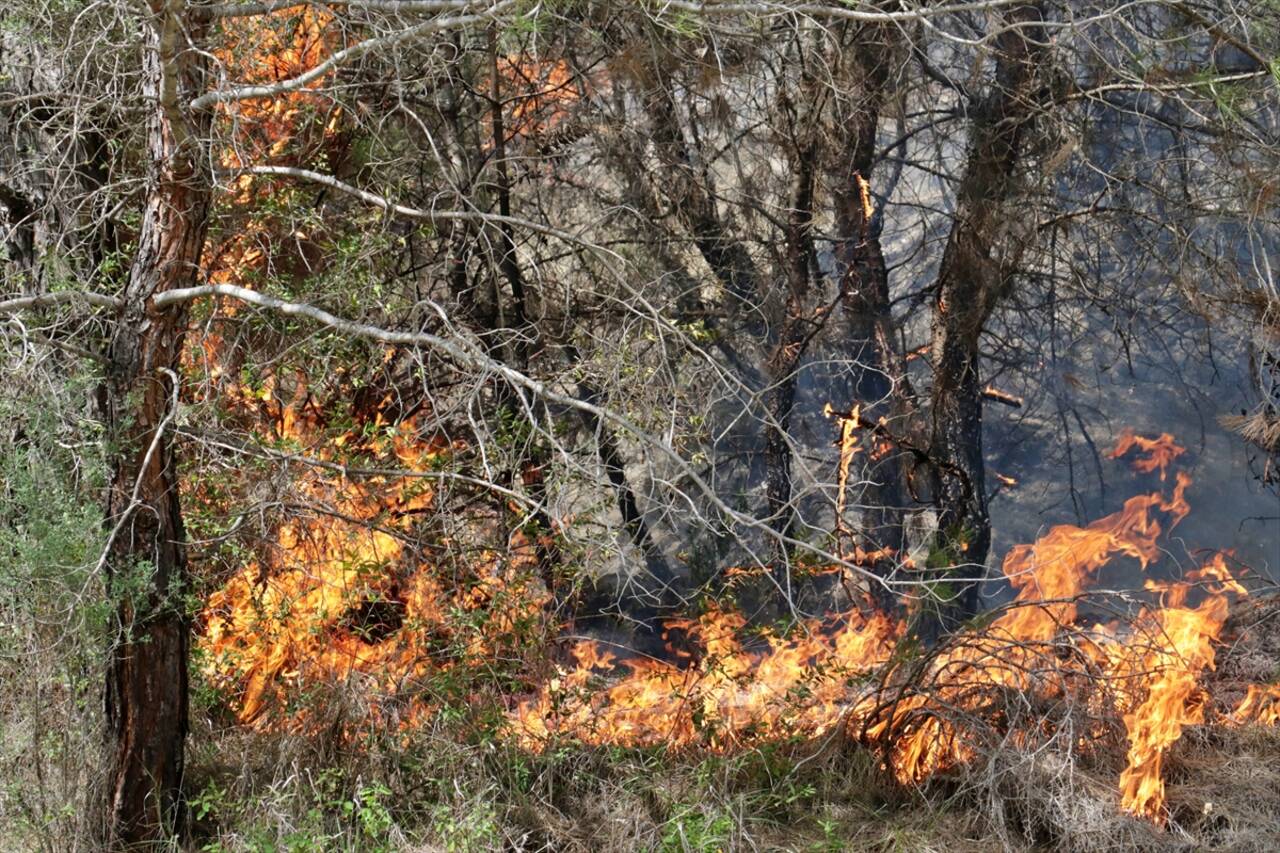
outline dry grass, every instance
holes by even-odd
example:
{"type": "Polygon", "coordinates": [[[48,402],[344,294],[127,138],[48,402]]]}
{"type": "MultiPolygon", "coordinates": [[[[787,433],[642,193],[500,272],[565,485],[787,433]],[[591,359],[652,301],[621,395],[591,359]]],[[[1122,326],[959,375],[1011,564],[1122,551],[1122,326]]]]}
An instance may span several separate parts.
{"type": "MultiPolygon", "coordinates": [[[[508,747],[489,724],[501,708],[474,708],[410,733],[380,732],[352,739],[340,733],[363,712],[359,696],[337,691],[320,701],[332,712],[325,730],[308,736],[254,732],[230,724],[214,704],[196,708],[189,763],[193,838],[185,849],[215,851],[421,851],[504,850],[559,851],[865,850],[869,851],[1176,850],[1271,851],[1280,833],[1280,730],[1214,724],[1189,728],[1166,758],[1169,826],[1163,827],[1121,813],[1116,784],[1124,757],[1124,734],[1115,722],[1089,755],[1073,748],[1081,722],[1062,715],[1058,733],[1030,749],[994,737],[975,763],[916,790],[895,785],[880,767],[880,757],[845,739],[786,744],[733,756],[676,755],[654,750],[561,749],[534,756],[508,747]]],[[[57,750],[59,764],[30,761],[35,704],[20,700],[21,673],[3,671],[8,722],[6,738],[9,753],[6,815],[58,815],[62,805],[83,806],[62,782],[88,779],[92,756],[57,750]],[[60,779],[36,776],[57,765],[60,779]]],[[[1243,604],[1231,619],[1210,688],[1230,708],[1250,682],[1275,680],[1280,662],[1280,598],[1243,604]]],[[[27,820],[20,834],[6,835],[5,849],[75,850],[74,816],[43,824],[27,820]]]]}
{"type": "Polygon", "coordinates": [[[1029,753],[1005,745],[963,771],[914,791],[898,787],[878,767],[878,757],[849,742],[800,743],[729,757],[675,756],[652,751],[567,749],[540,757],[512,751],[494,742],[462,743],[448,732],[416,733],[410,741],[371,743],[348,752],[318,751],[308,738],[224,733],[198,763],[195,778],[222,779],[227,793],[218,811],[196,828],[219,849],[643,851],[782,850],[954,851],[1025,850],[1272,850],[1280,829],[1280,730],[1206,726],[1190,729],[1169,756],[1166,774],[1171,822],[1165,828],[1121,813],[1116,785],[1119,767],[1115,759],[1087,761],[1058,742],[1029,753]],[[375,837],[362,831],[358,804],[354,814],[340,804],[360,802],[360,789],[382,784],[391,825],[375,837]],[[291,846],[304,837],[318,846],[291,846]]]}
{"type": "Polygon", "coordinates": [[[992,755],[980,766],[966,770],[958,799],[965,804],[980,830],[997,840],[1003,849],[1048,849],[1070,851],[1125,850],[1175,850],[1272,851],[1280,837],[1280,768],[1274,758],[1280,754],[1280,731],[1256,727],[1230,728],[1203,726],[1189,729],[1168,755],[1165,770],[1169,823],[1164,827],[1121,813],[1116,785],[1117,774],[1085,763],[1066,749],[1048,749],[1030,753],[1008,749],[992,755]]]}
{"type": "Polygon", "coordinates": [[[984,757],[965,770],[958,780],[957,808],[966,808],[981,829],[1007,849],[1029,848],[1074,851],[1121,850],[1176,850],[1275,851],[1280,838],[1280,729],[1232,725],[1226,716],[1244,696],[1248,683],[1271,683],[1280,678],[1280,595],[1252,599],[1238,606],[1224,630],[1218,666],[1205,685],[1217,702],[1208,724],[1188,727],[1166,757],[1164,772],[1169,820],[1163,828],[1120,812],[1117,783],[1125,748],[1121,731],[1113,724],[1111,737],[1098,742],[1086,756],[1073,748],[1079,729],[1063,718],[1060,734],[1028,751],[1006,743],[994,744],[984,757]]]}

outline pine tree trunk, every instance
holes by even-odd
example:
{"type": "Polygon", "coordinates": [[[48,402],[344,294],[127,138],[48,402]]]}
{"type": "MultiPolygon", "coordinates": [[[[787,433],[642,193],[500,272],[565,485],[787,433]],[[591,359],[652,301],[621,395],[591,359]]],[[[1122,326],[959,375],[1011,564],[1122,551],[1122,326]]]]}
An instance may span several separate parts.
{"type": "Polygon", "coordinates": [[[759,606],[760,615],[770,618],[790,611],[796,604],[791,562],[792,549],[788,541],[796,533],[790,428],[796,400],[797,374],[815,329],[816,316],[809,309],[814,248],[812,230],[816,145],[810,140],[798,141],[791,157],[791,169],[795,177],[785,236],[785,273],[783,317],[767,362],[767,370],[771,383],[765,395],[766,414],[764,455],[768,522],[778,537],[773,544],[771,581],[761,587],[759,606]]]}
{"type": "MultiPolygon", "coordinates": [[[[881,112],[897,58],[899,31],[889,24],[859,27],[841,59],[848,62],[850,102],[837,119],[843,134],[833,151],[827,177],[833,188],[836,269],[847,332],[845,355],[857,371],[854,402],[862,407],[862,415],[874,421],[884,417],[896,428],[909,414],[909,395],[905,363],[894,338],[888,270],[870,202],[870,179],[877,162],[877,144],[881,112]]],[[[869,568],[879,577],[889,578],[905,555],[905,509],[908,502],[902,453],[896,448],[877,461],[869,461],[862,498],[865,503],[858,538],[867,551],[878,554],[869,568]]],[[[872,582],[869,591],[878,608],[889,614],[897,609],[897,598],[890,587],[872,582]]]]}
{"type": "Polygon", "coordinates": [[[184,598],[188,587],[184,535],[174,457],[166,431],[175,412],[177,372],[187,317],[181,308],[157,309],[151,299],[159,293],[194,284],[206,228],[210,189],[196,149],[199,137],[183,106],[200,80],[203,60],[186,40],[193,32],[183,0],[153,0],[146,23],[145,93],[156,105],[149,119],[148,148],[151,170],[137,249],[124,296],[126,301],[110,346],[110,367],[103,391],[107,428],[114,454],[107,509],[110,538],[106,563],[109,591],[116,608],[105,690],[109,758],[104,823],[107,848],[126,849],[161,841],[182,830],[183,751],[188,724],[187,665],[190,627],[184,598]]]}

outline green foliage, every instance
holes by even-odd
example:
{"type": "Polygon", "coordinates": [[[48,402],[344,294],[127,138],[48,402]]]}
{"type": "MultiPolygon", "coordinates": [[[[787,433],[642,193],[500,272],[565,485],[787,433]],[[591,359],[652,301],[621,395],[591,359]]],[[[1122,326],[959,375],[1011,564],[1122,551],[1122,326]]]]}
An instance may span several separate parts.
{"type": "Polygon", "coordinates": [[[386,841],[394,823],[386,801],[393,792],[386,786],[378,781],[360,786],[353,798],[342,803],[340,811],[347,822],[356,828],[358,837],[365,843],[364,849],[377,853],[391,849],[386,841]]]}
{"type": "Polygon", "coordinates": [[[494,808],[490,803],[476,803],[459,813],[445,804],[436,807],[432,823],[432,831],[449,853],[469,853],[501,849],[501,837],[494,808]]]}
{"type": "Polygon", "coordinates": [[[734,825],[732,816],[722,813],[709,815],[693,806],[687,806],[667,823],[662,837],[660,849],[666,853],[712,853],[726,849],[734,825]]]}
{"type": "MultiPolygon", "coordinates": [[[[16,371],[0,391],[0,421],[9,439],[0,448],[0,698],[0,770],[9,780],[0,794],[0,826],[5,826],[7,848],[64,849],[61,842],[84,832],[89,780],[100,754],[101,662],[110,610],[95,568],[104,538],[100,503],[103,463],[97,430],[68,413],[76,408],[23,387],[25,377],[16,371]]],[[[94,377],[73,375],[59,392],[73,399],[84,393],[94,377]]]]}

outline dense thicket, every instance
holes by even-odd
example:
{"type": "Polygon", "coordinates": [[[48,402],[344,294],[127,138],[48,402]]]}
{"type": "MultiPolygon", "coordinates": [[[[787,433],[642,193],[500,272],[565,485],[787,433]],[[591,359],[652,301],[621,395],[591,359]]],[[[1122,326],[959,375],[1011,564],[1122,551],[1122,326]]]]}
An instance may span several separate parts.
{"type": "MultiPolygon", "coordinates": [[[[656,650],[662,621],[718,603],[761,625],[866,604],[898,618],[928,647],[1008,593],[987,571],[995,547],[1034,530],[1046,505],[1081,523],[1107,502],[1103,452],[1122,427],[1197,429],[1206,468],[1248,458],[1209,525],[1272,513],[1280,451],[1280,298],[1275,277],[1280,156],[1280,7],[1268,2],[985,0],[964,3],[484,1],[202,3],[185,0],[20,0],[0,14],[0,219],[4,233],[2,296],[6,491],[0,518],[14,533],[15,566],[75,565],[53,582],[85,600],[50,603],[45,568],[0,576],[17,632],[3,663],[20,669],[43,649],[50,613],[74,609],[68,632],[107,649],[100,838],[115,847],[181,832],[191,630],[205,598],[249,563],[269,574],[282,530],[309,517],[379,529],[465,586],[477,553],[503,552],[537,577],[537,617],[656,650]],[[307,479],[332,470],[375,491],[411,467],[433,498],[365,513],[307,479]],[[447,451],[420,468],[393,439],[406,435],[447,451]],[[33,536],[33,489],[65,509],[33,536]],[[88,543],[84,505],[102,508],[88,543]]],[[[357,614],[377,633],[401,628],[407,578],[398,576],[357,614]]],[[[1245,560],[1267,560],[1275,519],[1234,535],[1245,560]]],[[[94,695],[77,645],[75,696],[94,695]]]]}

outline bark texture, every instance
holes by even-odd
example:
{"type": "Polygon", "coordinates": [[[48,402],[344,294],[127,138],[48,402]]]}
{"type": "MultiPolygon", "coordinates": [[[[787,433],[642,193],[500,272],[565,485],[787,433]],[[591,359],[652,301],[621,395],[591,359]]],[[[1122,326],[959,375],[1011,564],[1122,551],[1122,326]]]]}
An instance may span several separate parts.
{"type": "MultiPolygon", "coordinates": [[[[870,195],[870,180],[877,161],[878,128],[896,58],[899,30],[887,25],[858,27],[849,50],[842,52],[852,97],[835,105],[840,140],[828,169],[834,209],[836,271],[846,331],[845,353],[858,373],[854,394],[864,417],[895,422],[908,415],[909,403],[905,364],[895,339],[887,269],[870,195]]],[[[876,555],[869,569],[884,579],[892,574],[905,552],[904,520],[907,502],[902,454],[894,448],[869,469],[870,478],[861,496],[865,508],[858,536],[864,549],[876,555]]],[[[878,607],[887,612],[896,609],[897,598],[889,587],[873,583],[870,592],[878,607]]]]}
{"type": "Polygon", "coordinates": [[[932,593],[921,610],[920,637],[931,642],[978,610],[979,583],[992,540],[986,488],[982,427],[982,387],[979,374],[979,343],[987,319],[1011,285],[1023,244],[1010,226],[1017,213],[1013,205],[1020,154],[1029,128],[1037,112],[1038,67],[1044,48],[1041,6],[1029,3],[1013,7],[1005,13],[1004,28],[995,40],[996,75],[987,95],[977,103],[954,220],[942,258],[935,289],[931,353],[933,373],[929,427],[937,530],[928,566],[936,571],[932,593]]]}
{"type": "Polygon", "coordinates": [[[160,842],[182,831],[183,750],[188,727],[187,670],[190,625],[186,610],[187,569],[183,525],[173,452],[166,433],[177,400],[175,384],[187,316],[180,308],[157,309],[152,300],[157,294],[194,284],[206,229],[210,192],[197,150],[201,133],[183,106],[200,87],[204,61],[188,40],[196,35],[183,0],[152,1],[145,24],[147,43],[143,67],[147,100],[154,105],[147,132],[151,171],[136,253],[109,352],[110,367],[103,391],[109,435],[115,450],[106,519],[111,533],[106,563],[109,590],[116,607],[105,694],[109,755],[104,827],[107,848],[123,850],[160,842]]]}
{"type": "MultiPolygon", "coordinates": [[[[767,363],[770,384],[765,395],[766,420],[764,452],[767,518],[772,528],[784,537],[792,537],[795,531],[796,509],[794,503],[792,475],[792,451],[789,433],[795,405],[798,372],[808,346],[822,318],[809,308],[814,250],[812,232],[815,147],[809,139],[797,144],[791,164],[794,177],[792,204],[785,231],[785,253],[783,314],[767,363]]],[[[774,547],[773,562],[774,595],[781,599],[778,604],[792,605],[794,594],[791,573],[791,547],[785,540],[779,539],[774,547]]]]}

